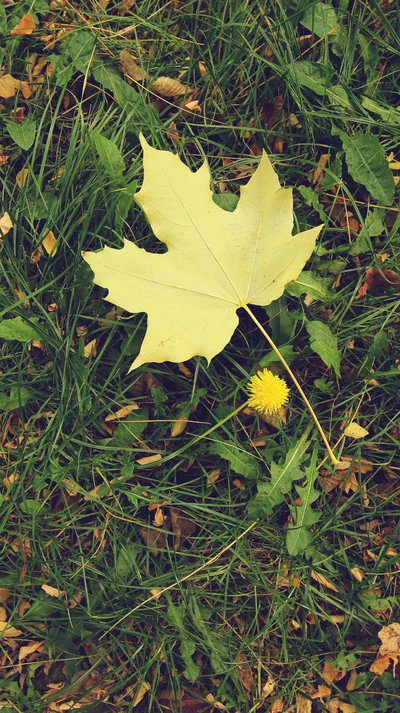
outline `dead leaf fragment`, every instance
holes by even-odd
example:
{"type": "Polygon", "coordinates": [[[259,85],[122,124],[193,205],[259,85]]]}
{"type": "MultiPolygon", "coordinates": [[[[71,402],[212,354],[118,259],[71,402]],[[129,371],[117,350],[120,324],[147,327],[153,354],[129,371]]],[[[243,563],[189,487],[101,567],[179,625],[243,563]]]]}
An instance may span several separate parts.
{"type": "Polygon", "coordinates": [[[359,289],[356,298],[359,299],[365,296],[372,287],[382,285],[393,289],[398,292],[400,292],[400,276],[394,271],[387,268],[380,269],[376,268],[370,268],[366,270],[364,282],[359,289]]]}
{"type": "Polygon", "coordinates": [[[179,80],[170,78],[165,76],[161,76],[151,84],[150,91],[161,96],[172,97],[178,97],[190,92],[190,88],[182,84],[179,80]]]}
{"type": "Polygon", "coordinates": [[[38,651],[42,651],[44,648],[44,641],[35,641],[20,647],[18,654],[18,658],[19,664],[26,659],[29,655],[38,651]]]}
{"type": "Polygon", "coordinates": [[[0,230],[2,235],[4,236],[13,228],[13,224],[9,215],[6,211],[3,216],[0,219],[0,230]]]}
{"type": "Polygon", "coordinates": [[[263,699],[271,695],[274,691],[276,686],[276,682],[274,680],[271,675],[268,675],[267,681],[263,684],[261,691],[261,698],[263,699]]]}
{"type": "Polygon", "coordinates": [[[126,50],[122,50],[120,53],[120,60],[122,68],[124,73],[128,79],[132,79],[140,82],[144,79],[150,78],[146,71],[141,68],[137,63],[132,55],[126,50]]]}
{"type": "Polygon", "coordinates": [[[312,709],[312,701],[306,698],[301,695],[297,695],[296,698],[296,713],[311,713],[312,709]]]}
{"type": "Polygon", "coordinates": [[[8,622],[1,622],[0,620],[0,632],[4,637],[8,637],[12,638],[16,637],[21,636],[23,632],[9,625],[8,622]]]}
{"type": "Polygon", "coordinates": [[[113,421],[118,420],[124,418],[129,415],[133,411],[139,409],[139,405],[135,402],[133,402],[119,409],[114,413],[109,414],[104,418],[105,422],[113,421]]]}
{"type": "Polygon", "coordinates": [[[10,34],[14,36],[28,35],[32,34],[33,30],[37,28],[34,22],[33,16],[29,13],[23,15],[20,21],[13,29],[10,34]]]}
{"type": "Polygon", "coordinates": [[[338,590],[333,583],[332,583],[323,575],[313,570],[311,572],[311,577],[325,588],[335,592],[338,592],[338,590]]]}
{"type": "Polygon", "coordinates": [[[142,465],[150,465],[162,459],[162,458],[161,454],[153,454],[153,455],[140,458],[136,461],[137,464],[142,465]]]}
{"type": "Polygon", "coordinates": [[[281,698],[277,698],[274,702],[269,710],[270,710],[270,713],[282,713],[284,706],[284,700],[281,698]]]}
{"type": "Polygon", "coordinates": [[[344,435],[350,438],[357,439],[363,438],[368,435],[369,431],[364,428],[355,422],[353,422],[348,425],[344,431],[344,435]]]}
{"type": "Polygon", "coordinates": [[[242,684],[246,690],[250,692],[254,684],[254,678],[251,667],[247,660],[246,660],[244,655],[241,651],[237,657],[239,678],[242,684]]]}
{"type": "Polygon", "coordinates": [[[364,573],[360,568],[356,567],[350,569],[352,575],[356,581],[360,582],[362,581],[364,577],[364,573]]]}
{"type": "Polygon", "coordinates": [[[170,507],[170,513],[172,528],[174,532],[175,536],[174,548],[176,551],[180,548],[182,541],[192,536],[196,529],[196,524],[190,520],[188,516],[179,508],[170,507]]]}
{"type": "Polygon", "coordinates": [[[60,597],[65,596],[65,591],[61,590],[60,590],[49,585],[43,584],[41,587],[44,592],[50,596],[53,597],[62,598],[60,597]]]}
{"type": "Polygon", "coordinates": [[[400,656],[400,623],[395,622],[384,627],[377,633],[382,643],[379,649],[379,654],[376,660],[371,664],[370,669],[373,673],[380,675],[390,666],[390,662],[393,661],[393,669],[396,665],[400,656]]]}
{"type": "Polygon", "coordinates": [[[183,414],[176,419],[176,420],[172,428],[170,433],[171,437],[176,437],[182,434],[184,431],[187,425],[188,421],[188,416],[183,414]]]}
{"type": "Polygon", "coordinates": [[[151,687],[150,684],[144,681],[140,684],[139,688],[135,694],[135,696],[132,704],[134,708],[135,707],[139,704],[151,687]]]}
{"type": "Polygon", "coordinates": [[[97,353],[97,345],[99,340],[95,338],[87,343],[84,347],[84,356],[85,358],[89,358],[91,356],[95,357],[97,353]]]}
{"type": "Polygon", "coordinates": [[[45,250],[51,257],[55,257],[57,250],[57,240],[54,235],[52,231],[45,229],[44,237],[41,245],[45,250]]]}
{"type": "Polygon", "coordinates": [[[29,173],[29,169],[25,168],[19,171],[16,175],[16,183],[19,189],[21,189],[25,186],[28,179],[29,173]]]}

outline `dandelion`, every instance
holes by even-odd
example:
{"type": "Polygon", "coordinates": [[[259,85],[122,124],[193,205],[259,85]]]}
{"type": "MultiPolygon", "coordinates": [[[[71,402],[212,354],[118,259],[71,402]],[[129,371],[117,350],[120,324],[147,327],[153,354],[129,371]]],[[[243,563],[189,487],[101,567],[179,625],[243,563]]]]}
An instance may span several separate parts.
{"type": "Polygon", "coordinates": [[[248,389],[250,396],[248,403],[249,406],[266,415],[270,415],[276,412],[288,401],[289,389],[284,380],[267,369],[265,369],[252,376],[248,384],[248,389]]]}

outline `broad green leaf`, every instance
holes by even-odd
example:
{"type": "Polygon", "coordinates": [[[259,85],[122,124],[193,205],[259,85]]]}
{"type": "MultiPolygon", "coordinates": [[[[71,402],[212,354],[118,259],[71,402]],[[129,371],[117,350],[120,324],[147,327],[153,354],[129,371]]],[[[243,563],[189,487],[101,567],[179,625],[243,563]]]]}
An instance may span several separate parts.
{"type": "Polygon", "coordinates": [[[289,75],[296,84],[303,86],[311,90],[319,96],[326,97],[334,104],[338,104],[346,108],[352,108],[352,105],[345,90],[339,86],[331,84],[331,79],[333,74],[333,70],[321,64],[312,62],[308,60],[300,60],[291,62],[288,66],[289,75]]]}
{"type": "Polygon", "coordinates": [[[239,446],[235,442],[225,441],[221,440],[212,444],[209,452],[220,456],[229,462],[232,470],[236,473],[250,479],[255,479],[260,477],[260,466],[258,461],[253,454],[246,451],[239,446]]]}
{"type": "Polygon", "coordinates": [[[133,202],[135,193],[137,188],[137,181],[135,180],[126,185],[120,192],[120,193],[116,209],[117,217],[121,223],[126,220],[128,214],[133,202]]]}
{"type": "Polygon", "coordinates": [[[136,544],[128,543],[126,545],[122,545],[119,550],[116,558],[115,567],[115,571],[117,576],[122,578],[126,578],[135,568],[135,563],[137,556],[138,552],[136,544]]]}
{"type": "Polygon", "coordinates": [[[28,150],[34,143],[36,132],[36,122],[32,117],[28,116],[18,124],[13,121],[5,121],[6,128],[10,136],[17,145],[24,150],[28,150]]]}
{"type": "Polygon", "coordinates": [[[302,25],[308,29],[320,38],[327,37],[332,43],[332,49],[335,54],[342,56],[345,43],[345,39],[344,32],[335,9],[330,5],[322,2],[318,2],[309,6],[300,21],[302,25]]]}
{"type": "Polygon", "coordinates": [[[384,209],[379,209],[370,210],[366,218],[363,226],[355,242],[351,246],[348,252],[349,255],[355,256],[373,251],[373,246],[371,242],[371,237],[381,236],[385,229],[383,222],[383,220],[385,213],[384,209]]]}
{"type": "Polygon", "coordinates": [[[393,176],[385,157],[384,149],[376,136],[359,132],[348,135],[336,128],[332,130],[332,134],[340,136],[344,151],[349,172],[354,180],[364,185],[372,196],[380,203],[387,205],[392,205],[394,197],[395,185],[393,176]]]}
{"type": "Polygon", "coordinates": [[[330,302],[334,301],[336,296],[329,288],[333,282],[332,278],[326,277],[322,277],[313,271],[302,271],[296,280],[286,285],[286,290],[291,296],[299,297],[304,293],[308,295],[313,299],[325,302],[330,302]]]}
{"type": "Polygon", "coordinates": [[[400,124],[400,110],[396,107],[391,107],[380,104],[374,100],[367,96],[363,96],[361,102],[363,107],[369,111],[376,113],[387,123],[394,124],[400,124]]]}
{"type": "Polygon", "coordinates": [[[259,482],[257,485],[257,495],[249,502],[247,516],[251,519],[256,519],[270,516],[275,508],[285,501],[285,496],[290,490],[294,481],[305,476],[301,467],[302,463],[307,457],[306,452],[309,444],[307,440],[308,436],[308,431],[299,440],[288,452],[283,465],[278,465],[273,461],[270,466],[271,480],[267,482],[259,482]]]}
{"type": "Polygon", "coordinates": [[[316,211],[323,222],[326,223],[327,221],[327,216],[324,211],[323,207],[319,202],[319,197],[315,190],[309,186],[298,186],[298,190],[304,199],[307,205],[312,208],[316,211]]]}
{"type": "Polygon", "coordinates": [[[230,212],[233,212],[237,206],[239,199],[238,195],[226,192],[219,194],[214,194],[213,199],[216,204],[223,209],[230,212]]]}
{"type": "Polygon", "coordinates": [[[238,323],[237,309],[246,304],[267,305],[281,296],[286,284],[296,278],[314,249],[320,226],[293,236],[292,191],[282,188],[266,153],[247,185],[241,188],[241,195],[237,208],[232,212],[224,211],[214,203],[207,162],[194,174],[174,153],[152,149],[141,136],[144,153],[145,182],[135,198],[145,211],[157,237],[169,248],[164,254],[149,253],[126,239],[122,250],[107,247],[101,251],[82,254],[93,270],[95,283],[109,289],[107,299],[132,313],[143,312],[148,313],[148,327],[141,351],[131,367],[135,368],[147,362],[184,361],[196,355],[203,355],[209,360],[224,348],[229,341],[238,323]]]}
{"type": "Polygon", "coordinates": [[[318,471],[316,467],[316,453],[310,465],[305,471],[307,481],[305,487],[295,485],[296,490],[301,499],[301,505],[297,506],[291,506],[290,509],[293,520],[293,524],[288,526],[286,537],[287,550],[291,556],[295,556],[305,551],[310,544],[313,538],[313,534],[308,529],[319,520],[321,513],[312,509],[312,505],[320,496],[320,492],[314,489],[314,484],[318,476],[318,471]]]}
{"type": "Polygon", "coordinates": [[[0,36],[2,36],[7,35],[8,31],[7,19],[7,15],[5,9],[3,5],[0,5],[0,36]]]}
{"type": "MultiPolygon", "coordinates": [[[[116,68],[111,65],[104,65],[103,60],[99,61],[96,57],[92,72],[94,77],[103,87],[111,92],[120,106],[127,123],[126,125],[127,129],[136,133],[140,132],[144,125],[155,126],[160,126],[160,120],[151,104],[146,103],[142,95],[126,82],[116,68]]],[[[162,142],[162,135],[158,139],[162,142]]]]}
{"type": "Polygon", "coordinates": [[[43,508],[43,504],[38,500],[28,499],[21,502],[19,506],[22,511],[26,514],[36,516],[43,508]]]}
{"type": "Polygon", "coordinates": [[[332,333],[329,327],[326,323],[319,321],[310,321],[305,325],[310,336],[310,346],[313,351],[319,355],[325,364],[329,367],[333,367],[336,374],[340,379],[340,356],[337,344],[337,339],[332,333]]]}
{"type": "MultiPolygon", "coordinates": [[[[284,345],[279,347],[279,351],[283,357],[289,365],[293,362],[298,355],[293,349],[293,345],[284,345]]],[[[259,363],[261,368],[267,368],[276,363],[281,364],[280,360],[273,350],[271,350],[261,359],[259,363]]]]}
{"type": "Polygon", "coordinates": [[[5,393],[0,393],[0,410],[9,411],[21,407],[25,406],[28,400],[34,398],[34,396],[30,390],[24,387],[13,386],[15,387],[11,387],[9,395],[5,393]]]}
{"type": "Polygon", "coordinates": [[[265,309],[269,318],[269,326],[272,331],[272,335],[275,345],[280,346],[286,344],[290,339],[294,330],[295,323],[296,321],[286,307],[286,297],[282,297],[277,300],[275,300],[265,309]]]}
{"type": "Polygon", "coordinates": [[[186,631],[184,622],[186,610],[184,602],[177,606],[173,604],[170,599],[166,617],[168,622],[178,630],[181,642],[180,647],[180,652],[185,663],[186,667],[183,673],[186,678],[193,683],[197,680],[201,670],[199,666],[195,664],[192,658],[196,651],[196,647],[194,642],[188,639],[188,632],[186,631]]]}
{"type": "Polygon", "coordinates": [[[28,342],[32,340],[37,340],[41,338],[38,332],[35,328],[35,324],[38,324],[39,320],[38,318],[31,318],[28,322],[20,316],[14,318],[2,320],[0,323],[0,339],[13,340],[23,342],[28,342]]]}
{"type": "Polygon", "coordinates": [[[75,68],[85,75],[88,73],[94,54],[96,39],[94,34],[87,30],[74,30],[64,41],[62,44],[62,52],[63,54],[67,53],[70,57],[75,68]]]}
{"type": "Polygon", "coordinates": [[[125,164],[120,150],[114,142],[102,135],[97,133],[92,133],[92,135],[97,151],[102,162],[111,178],[115,180],[121,180],[123,173],[125,170],[125,164]]]}
{"type": "Polygon", "coordinates": [[[300,85],[312,90],[312,91],[320,96],[324,96],[329,85],[333,73],[334,72],[324,65],[307,60],[292,61],[288,66],[288,70],[291,77],[300,85]]]}
{"type": "Polygon", "coordinates": [[[132,411],[126,419],[120,423],[118,425],[112,439],[103,439],[103,442],[116,449],[121,448],[126,448],[138,443],[138,439],[146,427],[148,419],[148,409],[144,407],[134,411],[132,411]]]}

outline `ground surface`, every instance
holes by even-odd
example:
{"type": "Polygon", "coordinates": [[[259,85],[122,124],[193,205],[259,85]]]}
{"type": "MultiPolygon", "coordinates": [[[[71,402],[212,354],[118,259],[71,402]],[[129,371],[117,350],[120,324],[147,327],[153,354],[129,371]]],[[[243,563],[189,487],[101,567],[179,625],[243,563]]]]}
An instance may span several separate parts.
{"type": "Polygon", "coordinates": [[[333,6],[300,1],[144,1],[52,2],[24,1],[0,6],[2,64],[1,93],[1,216],[8,212],[14,228],[1,221],[1,450],[0,623],[6,634],[0,643],[0,706],[2,713],[75,710],[97,713],[136,711],[298,711],[400,711],[400,688],[393,673],[399,645],[380,670],[370,670],[381,643],[377,632],[396,620],[400,557],[398,525],[399,479],[399,257],[397,176],[400,172],[398,88],[400,26],[395,1],[333,2],[333,6]],[[267,422],[245,407],[247,381],[260,364],[270,364],[270,349],[245,313],[230,344],[207,366],[203,358],[180,364],[151,364],[127,374],[146,330],[145,316],[116,312],[93,283],[80,251],[121,246],[123,236],[152,251],[160,249],[139,206],[130,199],[143,177],[138,133],[141,129],[152,145],[178,152],[192,169],[208,157],[215,191],[228,209],[256,167],[263,148],[267,150],[284,185],[294,185],[295,232],[323,223],[319,246],[300,281],[275,304],[255,314],[288,357],[323,426],[347,467],[332,475],[325,450],[296,389],[279,421],[267,422]],[[317,493],[305,551],[289,555],[286,530],[298,516],[303,495],[289,486],[269,516],[253,501],[258,483],[269,483],[272,461],[279,466],[299,443],[307,447],[303,461],[317,493]],[[333,338],[322,356],[310,346],[309,322],[326,323],[333,338]],[[353,420],[369,432],[361,438],[343,437],[343,430],[353,420]]]}

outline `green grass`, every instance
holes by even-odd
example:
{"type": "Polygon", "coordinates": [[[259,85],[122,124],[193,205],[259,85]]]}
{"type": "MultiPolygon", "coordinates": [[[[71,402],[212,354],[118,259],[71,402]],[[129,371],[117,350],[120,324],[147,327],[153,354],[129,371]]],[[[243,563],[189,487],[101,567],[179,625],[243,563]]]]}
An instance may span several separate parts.
{"type": "MultiPolygon", "coordinates": [[[[378,629],[398,618],[399,510],[398,291],[378,286],[357,300],[366,269],[378,266],[377,254],[389,253],[383,267],[399,271],[398,200],[382,209],[383,230],[359,256],[348,253],[357,236],[349,232],[338,211],[344,200],[361,227],[376,201],[349,175],[335,127],[350,135],[358,131],[371,133],[397,161],[399,120],[393,113],[398,97],[399,21],[394,2],[334,2],[342,31],[339,55],[327,36],[319,39],[300,23],[310,2],[200,1],[158,3],[139,0],[122,16],[116,3],[84,2],[49,11],[41,0],[5,6],[9,25],[1,44],[3,70],[18,79],[28,78],[32,54],[51,60],[55,68],[26,100],[19,94],[1,103],[2,147],[9,160],[2,167],[1,214],[8,210],[16,227],[1,242],[1,318],[37,319],[42,348],[18,341],[0,340],[0,394],[25,387],[31,394],[24,406],[2,409],[0,540],[0,588],[7,589],[6,618],[23,633],[22,638],[0,641],[0,706],[3,712],[46,713],[71,700],[88,713],[209,710],[204,698],[210,694],[230,712],[268,711],[278,698],[284,711],[300,709],[299,694],[309,699],[312,713],[327,710],[327,698],[310,699],[320,683],[324,659],[333,659],[347,674],[331,686],[333,694],[360,711],[399,711],[400,689],[389,671],[379,678],[368,671],[378,649],[378,629]],[[256,314],[280,346],[291,344],[297,354],[292,366],[332,443],[339,439],[345,422],[354,417],[370,431],[366,440],[340,442],[338,452],[355,459],[356,491],[322,491],[315,506],[321,513],[308,554],[288,557],[285,529],[296,494],[294,488],[273,515],[250,526],[245,510],[257,487],[254,480],[238,477],[212,447],[216,442],[232,438],[238,449],[253,453],[267,478],[271,461],[279,462],[307,428],[311,418],[293,387],[286,424],[275,428],[238,408],[246,403],[246,384],[269,349],[245,313],[232,340],[208,367],[201,357],[186,364],[193,376],[187,376],[174,364],[152,364],[127,374],[146,330],[145,316],[122,314],[114,318],[80,253],[107,245],[120,248],[124,237],[152,251],[159,247],[138,205],[133,204],[125,221],[117,213],[122,190],[99,159],[92,136],[98,131],[118,146],[124,158],[126,183],[143,181],[139,129],[154,146],[176,151],[194,169],[207,157],[217,193],[224,187],[238,195],[242,167],[256,167],[260,148],[268,150],[283,184],[310,187],[308,178],[322,154],[329,153],[326,176],[338,178],[317,197],[326,217],[319,249],[307,267],[323,278],[342,274],[330,302],[285,295],[274,311],[256,308],[256,314]],[[104,73],[118,67],[120,50],[128,50],[152,79],[168,75],[197,90],[202,113],[185,111],[178,100],[151,103],[150,80],[133,84],[128,97],[104,73]],[[310,349],[306,320],[326,321],[338,341],[341,358],[341,379],[310,349]],[[34,143],[23,150],[8,135],[5,120],[19,106],[38,122],[34,143]],[[299,59],[318,63],[329,74],[324,95],[300,83],[288,66],[299,59]],[[112,438],[104,425],[106,416],[134,399],[141,408],[120,422],[112,438]],[[18,38],[9,34],[23,13],[36,12],[37,30],[18,38]],[[57,236],[57,254],[31,261],[48,228],[57,236]],[[17,669],[19,642],[44,641],[44,649],[22,662],[23,680],[17,669]],[[185,432],[174,438],[169,434],[177,418],[195,403],[185,432]],[[188,535],[176,540],[183,521],[171,522],[171,505],[192,524],[188,535]],[[68,27],[68,39],[47,48],[42,38],[55,32],[68,27]],[[156,527],[150,504],[164,504],[165,526],[156,527]],[[59,600],[44,594],[42,583],[67,593],[59,600]],[[346,690],[351,667],[359,673],[355,692],[346,690]],[[262,688],[270,675],[276,684],[273,693],[263,700],[262,688]],[[246,661],[255,682],[250,692],[243,684],[246,661]],[[142,466],[137,459],[160,453],[161,462],[142,466]],[[84,356],[84,344],[98,339],[96,355],[84,356]],[[180,138],[175,145],[165,133],[173,121],[180,138]],[[145,681],[150,687],[138,705],[134,697],[145,681]],[[29,170],[25,186],[17,186],[17,173],[29,170]],[[372,348],[383,331],[388,339],[379,350],[372,348]],[[366,108],[365,96],[377,103],[380,113],[366,108]],[[315,571],[329,580],[331,589],[315,580],[315,571]],[[206,477],[215,469],[221,472],[212,486],[206,477]],[[354,567],[363,570],[361,583],[350,573],[354,567]],[[84,674],[86,684],[76,687],[77,676],[84,674]],[[317,379],[325,379],[326,391],[319,390],[317,379]],[[203,78],[198,62],[205,63],[207,75],[203,78]],[[150,600],[156,589],[166,593],[150,600]],[[373,466],[363,473],[364,460],[373,466]]],[[[319,212],[295,189],[296,231],[321,223],[319,212]]],[[[309,437],[320,462],[326,455],[314,428],[309,437]]]]}

